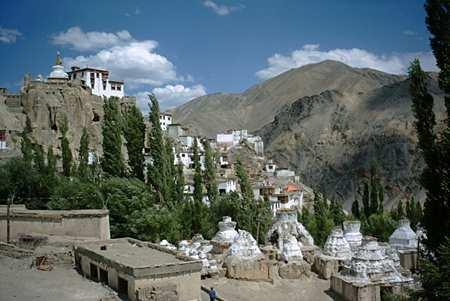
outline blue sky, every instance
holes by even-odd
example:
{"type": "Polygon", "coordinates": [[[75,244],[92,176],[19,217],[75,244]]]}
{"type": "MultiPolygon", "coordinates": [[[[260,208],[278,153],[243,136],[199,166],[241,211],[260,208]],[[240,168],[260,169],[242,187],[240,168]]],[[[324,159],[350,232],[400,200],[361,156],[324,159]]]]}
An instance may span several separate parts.
{"type": "Polygon", "coordinates": [[[112,78],[125,80],[127,94],[138,96],[144,110],[143,97],[150,90],[158,96],[163,108],[173,107],[201,95],[218,92],[240,92],[259,82],[292,68],[327,59],[336,59],[356,67],[369,67],[392,73],[404,73],[411,59],[418,56],[427,70],[435,70],[434,59],[430,51],[424,16],[423,1],[409,0],[337,0],[333,1],[267,0],[230,1],[222,0],[130,0],[124,1],[106,0],[96,1],[42,0],[38,1],[1,0],[0,7],[0,85],[16,92],[25,73],[48,75],[57,50],[61,51],[67,68],[72,64],[109,68],[112,78]]]}

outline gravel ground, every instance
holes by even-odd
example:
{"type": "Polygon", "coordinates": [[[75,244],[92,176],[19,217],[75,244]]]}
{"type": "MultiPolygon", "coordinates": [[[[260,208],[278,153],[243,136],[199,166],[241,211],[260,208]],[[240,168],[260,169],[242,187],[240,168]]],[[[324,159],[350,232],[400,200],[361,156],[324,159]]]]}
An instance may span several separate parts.
{"type": "Polygon", "coordinates": [[[52,271],[38,271],[32,264],[31,258],[23,259],[17,259],[0,256],[0,300],[5,301],[16,300],[66,301],[73,301],[84,300],[88,301],[109,300],[117,300],[115,294],[112,290],[97,283],[85,279],[70,267],[55,266],[52,271]]]}
{"type": "MultiPolygon", "coordinates": [[[[329,290],[330,287],[329,280],[320,279],[313,275],[309,280],[298,280],[276,279],[273,284],[264,282],[241,281],[224,278],[216,279],[208,279],[202,280],[202,284],[208,287],[214,287],[220,297],[223,297],[226,301],[237,300],[279,301],[308,301],[312,300],[323,301],[335,300],[329,290]]],[[[202,295],[202,300],[209,300],[202,295]]]]}

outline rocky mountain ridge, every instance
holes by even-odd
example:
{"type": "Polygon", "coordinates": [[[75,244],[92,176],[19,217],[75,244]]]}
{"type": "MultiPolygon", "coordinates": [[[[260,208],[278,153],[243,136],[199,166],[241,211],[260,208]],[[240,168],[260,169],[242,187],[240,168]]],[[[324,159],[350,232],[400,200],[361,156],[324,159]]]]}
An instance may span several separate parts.
{"type": "MultiPolygon", "coordinates": [[[[211,134],[230,128],[247,128],[264,139],[266,151],[266,157],[274,159],[281,167],[288,167],[300,174],[302,182],[325,193],[329,197],[342,200],[348,210],[353,199],[358,198],[358,188],[364,176],[372,163],[378,164],[385,186],[387,207],[399,200],[412,197],[423,199],[425,195],[418,183],[418,177],[423,167],[423,163],[417,145],[408,79],[404,76],[392,75],[369,69],[352,68],[341,63],[330,61],[306,66],[289,71],[254,87],[241,94],[213,94],[196,99],[175,110],[175,118],[193,127],[199,127],[200,133],[211,134]]],[[[435,98],[437,116],[442,119],[444,110],[442,93],[438,87],[436,74],[430,73],[427,85],[435,98]]]]}

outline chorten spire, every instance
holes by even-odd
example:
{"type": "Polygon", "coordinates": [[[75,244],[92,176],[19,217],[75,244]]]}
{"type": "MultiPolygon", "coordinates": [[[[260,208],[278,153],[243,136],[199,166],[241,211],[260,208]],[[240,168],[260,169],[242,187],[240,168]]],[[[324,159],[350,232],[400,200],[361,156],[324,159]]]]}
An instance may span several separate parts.
{"type": "Polygon", "coordinates": [[[56,62],[55,60],[55,65],[63,65],[62,58],[59,51],[57,51],[56,62]]]}

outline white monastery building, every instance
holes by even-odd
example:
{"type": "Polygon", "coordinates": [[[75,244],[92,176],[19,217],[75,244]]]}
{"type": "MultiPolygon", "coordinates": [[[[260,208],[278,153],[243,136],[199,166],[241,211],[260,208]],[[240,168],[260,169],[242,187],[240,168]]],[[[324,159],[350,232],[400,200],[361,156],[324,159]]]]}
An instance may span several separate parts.
{"type": "Polygon", "coordinates": [[[125,96],[124,87],[124,82],[117,80],[113,80],[109,78],[109,71],[102,69],[87,67],[81,69],[77,66],[73,66],[68,74],[70,80],[75,80],[79,79],[84,85],[92,89],[92,94],[100,96],[112,97],[112,96],[121,98],[125,96]]]}

